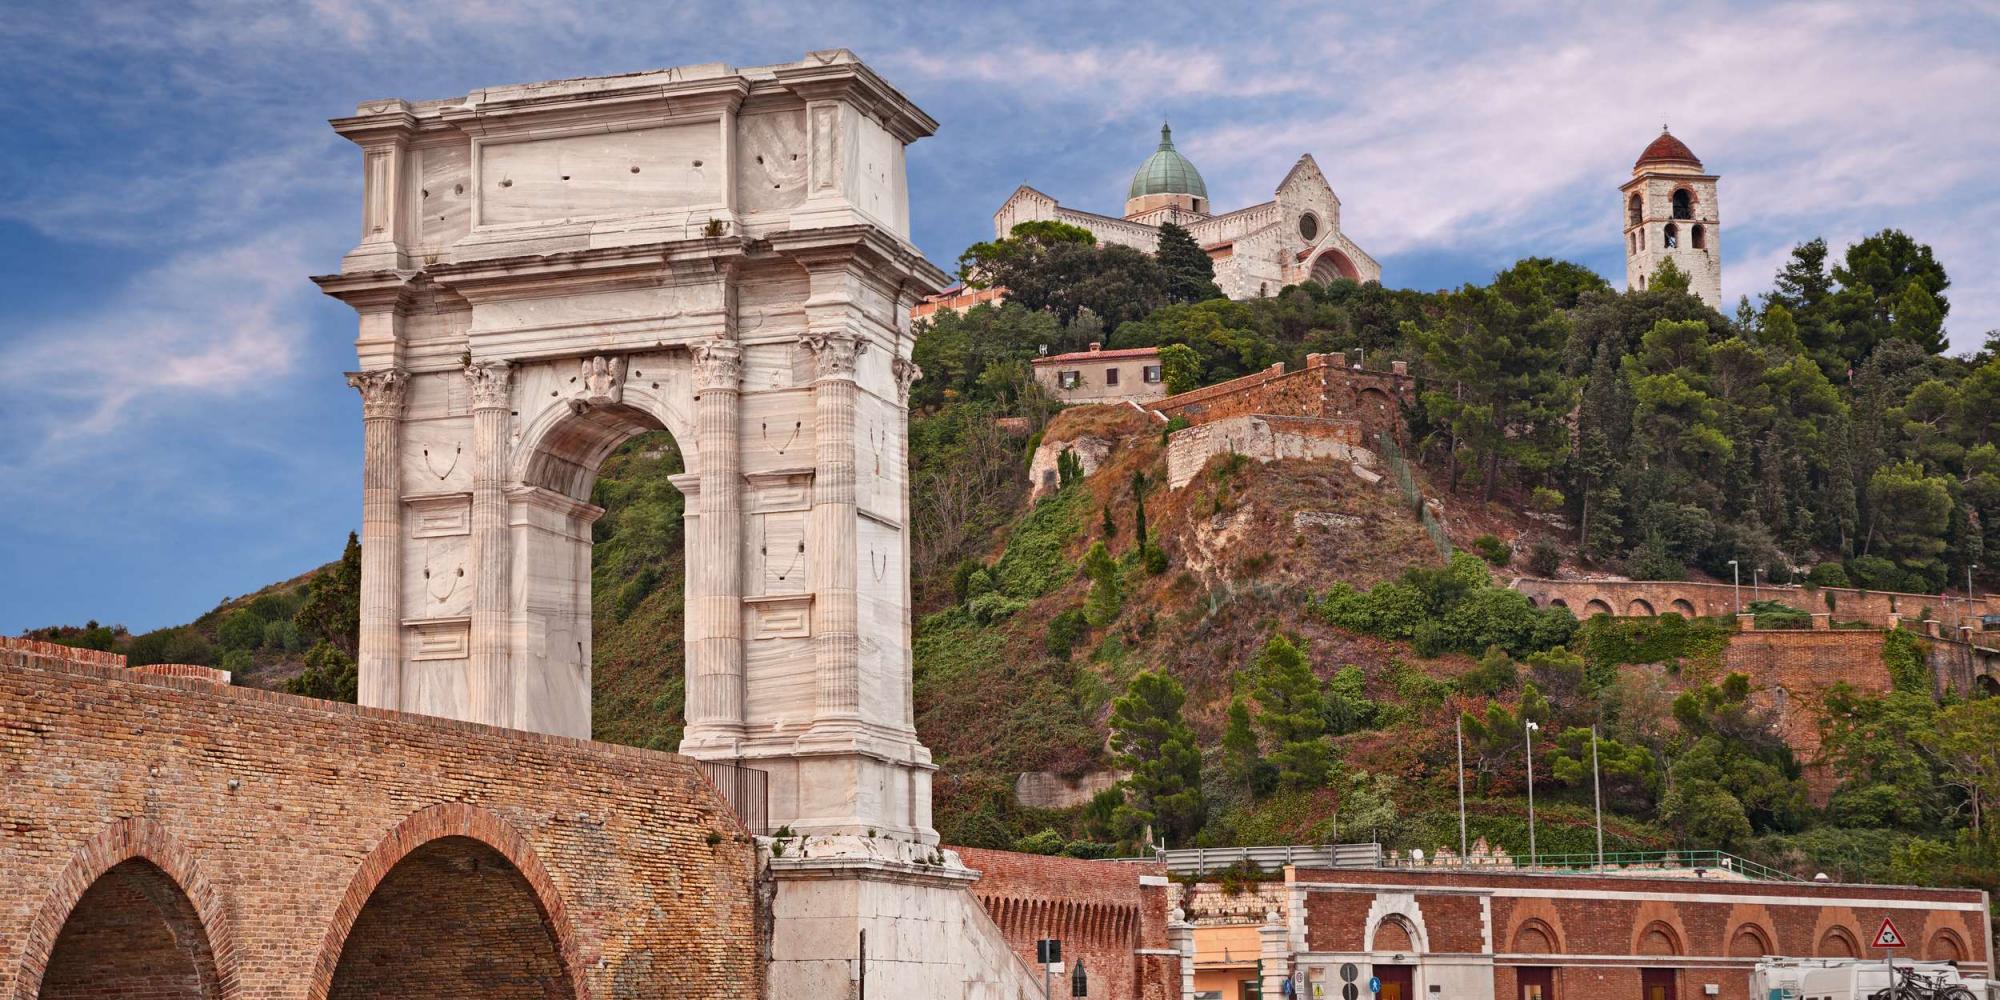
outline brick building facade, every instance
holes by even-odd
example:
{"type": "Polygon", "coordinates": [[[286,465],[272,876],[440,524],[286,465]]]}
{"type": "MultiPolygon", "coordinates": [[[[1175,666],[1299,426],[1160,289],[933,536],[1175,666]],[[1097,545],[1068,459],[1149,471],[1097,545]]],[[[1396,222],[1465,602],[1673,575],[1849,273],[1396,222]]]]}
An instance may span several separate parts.
{"type": "Polygon", "coordinates": [[[750,996],[762,990],[755,849],[747,833],[693,761],[674,755],[324,702],[124,669],[115,655],[0,639],[0,758],[8,790],[0,809],[0,996],[54,1000],[107,997],[297,998],[750,996]]]}
{"type": "MultiPolygon", "coordinates": [[[[1991,966],[1992,931],[1986,894],[1980,891],[1743,880],[1739,878],[1492,872],[1458,869],[1287,870],[1283,886],[1265,886],[1272,908],[1265,927],[1264,996],[1290,976],[1299,997],[1341,997],[1341,966],[1353,962],[1360,983],[1379,976],[1382,1000],[1746,1000],[1751,972],[1761,957],[1881,957],[1865,946],[1886,916],[1910,944],[1898,958],[1955,962],[1963,974],[1986,975],[1991,966]]],[[[1219,936],[1230,925],[1202,919],[1200,891],[1190,901],[1197,924],[1197,963],[1206,955],[1200,940],[1219,936]]]]}
{"type": "Polygon", "coordinates": [[[1061,940],[1066,969],[1079,959],[1084,962],[1089,982],[1088,997],[1139,1000],[1173,1000],[1181,996],[1181,955],[1169,932],[1169,883],[1163,867],[955,847],[965,863],[983,874],[973,890],[1023,961],[1034,962],[1036,941],[1046,938],[1061,940]]]}

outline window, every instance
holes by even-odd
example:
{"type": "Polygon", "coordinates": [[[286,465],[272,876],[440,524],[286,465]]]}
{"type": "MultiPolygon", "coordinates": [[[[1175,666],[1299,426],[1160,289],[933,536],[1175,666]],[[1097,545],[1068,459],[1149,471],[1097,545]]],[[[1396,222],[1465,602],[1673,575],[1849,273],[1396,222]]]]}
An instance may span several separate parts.
{"type": "Polygon", "coordinates": [[[1299,218],[1298,229],[1301,237],[1308,243],[1315,241],[1318,235],[1319,223],[1315,215],[1311,213],[1305,213],[1299,218]]]}
{"type": "Polygon", "coordinates": [[[1105,386],[1115,386],[1120,384],[1120,369],[1114,367],[1106,369],[1105,374],[1105,386]]]}
{"type": "Polygon", "coordinates": [[[1058,383],[1060,389],[1075,389],[1080,383],[1080,371],[1059,371],[1058,376],[1058,383]]]}
{"type": "Polygon", "coordinates": [[[1692,193],[1686,188],[1675,190],[1672,196],[1672,217],[1681,220],[1689,220],[1693,218],[1692,209],[1692,193]]]}
{"type": "Polygon", "coordinates": [[[1705,229],[1703,225],[1699,224],[1695,224],[1691,229],[1692,245],[1693,249],[1706,249],[1705,236],[1705,229]]]}
{"type": "Polygon", "coordinates": [[[1676,224],[1672,223],[1668,223],[1664,229],[1663,238],[1663,247],[1669,249],[1678,248],[1678,228],[1676,224]]]}
{"type": "Polygon", "coordinates": [[[1142,377],[1144,382],[1150,384],[1157,384],[1163,381],[1163,365],[1147,365],[1142,367],[1142,377]]]}
{"type": "Polygon", "coordinates": [[[1630,198],[1628,205],[1628,224],[1635,226],[1641,222],[1643,217],[1642,208],[1642,199],[1640,194],[1635,192],[1630,198]]]}

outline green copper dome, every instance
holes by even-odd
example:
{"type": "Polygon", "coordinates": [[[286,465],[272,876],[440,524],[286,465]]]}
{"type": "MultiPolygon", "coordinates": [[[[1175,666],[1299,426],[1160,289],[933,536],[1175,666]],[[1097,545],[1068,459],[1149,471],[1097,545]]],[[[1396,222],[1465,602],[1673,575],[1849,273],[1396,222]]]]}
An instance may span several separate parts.
{"type": "Polygon", "coordinates": [[[1169,126],[1163,123],[1160,144],[1135,174],[1130,186],[1128,199],[1157,194],[1185,194],[1207,199],[1205,184],[1194,165],[1174,148],[1169,126]]]}

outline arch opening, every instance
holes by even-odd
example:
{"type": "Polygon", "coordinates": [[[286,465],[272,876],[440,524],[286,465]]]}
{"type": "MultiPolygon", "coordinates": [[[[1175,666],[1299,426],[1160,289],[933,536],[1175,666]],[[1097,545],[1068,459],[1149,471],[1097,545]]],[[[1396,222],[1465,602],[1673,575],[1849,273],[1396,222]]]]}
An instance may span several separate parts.
{"type": "Polygon", "coordinates": [[[1976,678],[1975,685],[1979,694],[1986,697],[2000,697],[2000,680],[1989,674],[1982,674],[1976,678]]]}
{"type": "Polygon", "coordinates": [[[1677,224],[1669,222],[1663,229],[1663,247],[1667,249],[1679,248],[1679,229],[1677,224]]]}
{"type": "Polygon", "coordinates": [[[38,995],[45,1000],[78,1000],[110,996],[143,998],[147,1000],[208,1000],[221,997],[220,978],[213,948],[198,912],[177,883],[157,866],[141,858],[131,858],[107,870],[86,890],[71,909],[51,950],[38,995]]]}
{"type": "Polygon", "coordinates": [[[1691,244],[1694,249],[1706,249],[1706,234],[1705,227],[1700,224],[1696,224],[1691,227],[1691,244]]]}
{"type": "Polygon", "coordinates": [[[1518,954],[1553,954],[1559,951],[1553,930],[1539,918],[1530,918],[1519,927],[1514,936],[1512,950],[1518,954]]]}
{"type": "Polygon", "coordinates": [[[1609,616],[1613,613],[1611,605],[1603,598],[1592,598],[1586,602],[1583,616],[1586,620],[1591,617],[1601,614],[1609,616]]]}
{"type": "Polygon", "coordinates": [[[1760,958],[1775,953],[1770,938],[1759,926],[1752,924],[1745,924],[1738,927],[1732,936],[1729,946],[1728,954],[1732,957],[1760,958]]]}
{"type": "Polygon", "coordinates": [[[1855,936],[1843,927],[1832,927],[1822,936],[1815,956],[1825,958],[1860,958],[1860,951],[1855,936]]]}
{"type": "Polygon", "coordinates": [[[589,500],[600,466],[617,448],[639,434],[666,431],[663,421],[649,412],[623,403],[582,407],[560,418],[536,439],[527,454],[521,481],[529,485],[545,488],[577,500],[589,500]]]}
{"type": "Polygon", "coordinates": [[[1641,934],[1638,943],[1637,954],[1652,956],[1674,956],[1682,953],[1679,937],[1672,927],[1661,921],[1656,920],[1647,926],[1641,934]]]}
{"type": "Polygon", "coordinates": [[[1947,928],[1939,930],[1933,934],[1924,954],[1925,959],[1931,961],[1943,961],[1955,964],[1966,960],[1967,952],[1963,942],[1955,932],[1947,928]]]}
{"type": "Polygon", "coordinates": [[[1685,188],[1674,190],[1672,197],[1672,215],[1674,219],[1683,220],[1691,220],[1693,216],[1692,208],[1693,200],[1692,192],[1685,188]]]}
{"type": "Polygon", "coordinates": [[[1637,617],[1653,617],[1657,614],[1652,604],[1644,598],[1633,598],[1628,604],[1626,611],[1626,616],[1637,617]]]}
{"type": "Polygon", "coordinates": [[[1637,226],[1643,221],[1643,204],[1641,195],[1635,191],[1630,197],[1628,203],[1628,225],[1637,226]]]}
{"type": "Polygon", "coordinates": [[[1410,926],[1401,916],[1392,914],[1383,918],[1377,926],[1374,938],[1374,951],[1381,952],[1412,953],[1416,951],[1415,936],[1410,926]]]}
{"type": "Polygon", "coordinates": [[[1548,602],[1548,606],[1552,608],[1562,608],[1567,609],[1569,606],[1565,599],[1559,597],[1553,598],[1548,602]]]}
{"type": "Polygon", "coordinates": [[[1329,249],[1316,258],[1310,270],[1310,280],[1323,285],[1339,280],[1360,281],[1359,270],[1348,257],[1339,250],[1329,249]]]}
{"type": "Polygon", "coordinates": [[[1698,615],[1692,602],[1684,598],[1674,598],[1669,605],[1671,610],[1680,614],[1685,618],[1692,619],[1698,615]]]}
{"type": "Polygon", "coordinates": [[[522,872],[497,849],[470,837],[448,836],[427,842],[401,858],[375,886],[342,943],[327,997],[336,1000],[491,997],[503,1000],[544,1000],[579,996],[546,908],[522,872]]]}

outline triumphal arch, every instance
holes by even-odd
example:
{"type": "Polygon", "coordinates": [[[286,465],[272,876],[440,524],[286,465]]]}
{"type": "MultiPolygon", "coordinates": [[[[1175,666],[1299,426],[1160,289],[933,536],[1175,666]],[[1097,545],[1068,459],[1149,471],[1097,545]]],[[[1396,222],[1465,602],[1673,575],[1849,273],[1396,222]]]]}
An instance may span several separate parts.
{"type": "Polygon", "coordinates": [[[361,241],[319,286],[359,312],[358,370],[347,377],[364,398],[365,440],[360,701],[367,705],[566,736],[590,736],[592,484],[600,462],[632,435],[666,429],[687,463],[686,716],[684,754],[744,764],[770,774],[770,822],[805,833],[885,836],[931,845],[929,754],[914,735],[911,700],[906,398],[915,377],[907,308],[945,280],[911,245],[903,150],[937,123],[842,49],[781,66],[739,69],[713,64],[618,76],[489,88],[444,101],[373,101],[332,125],[364,151],[365,195],[361,241]]]}

